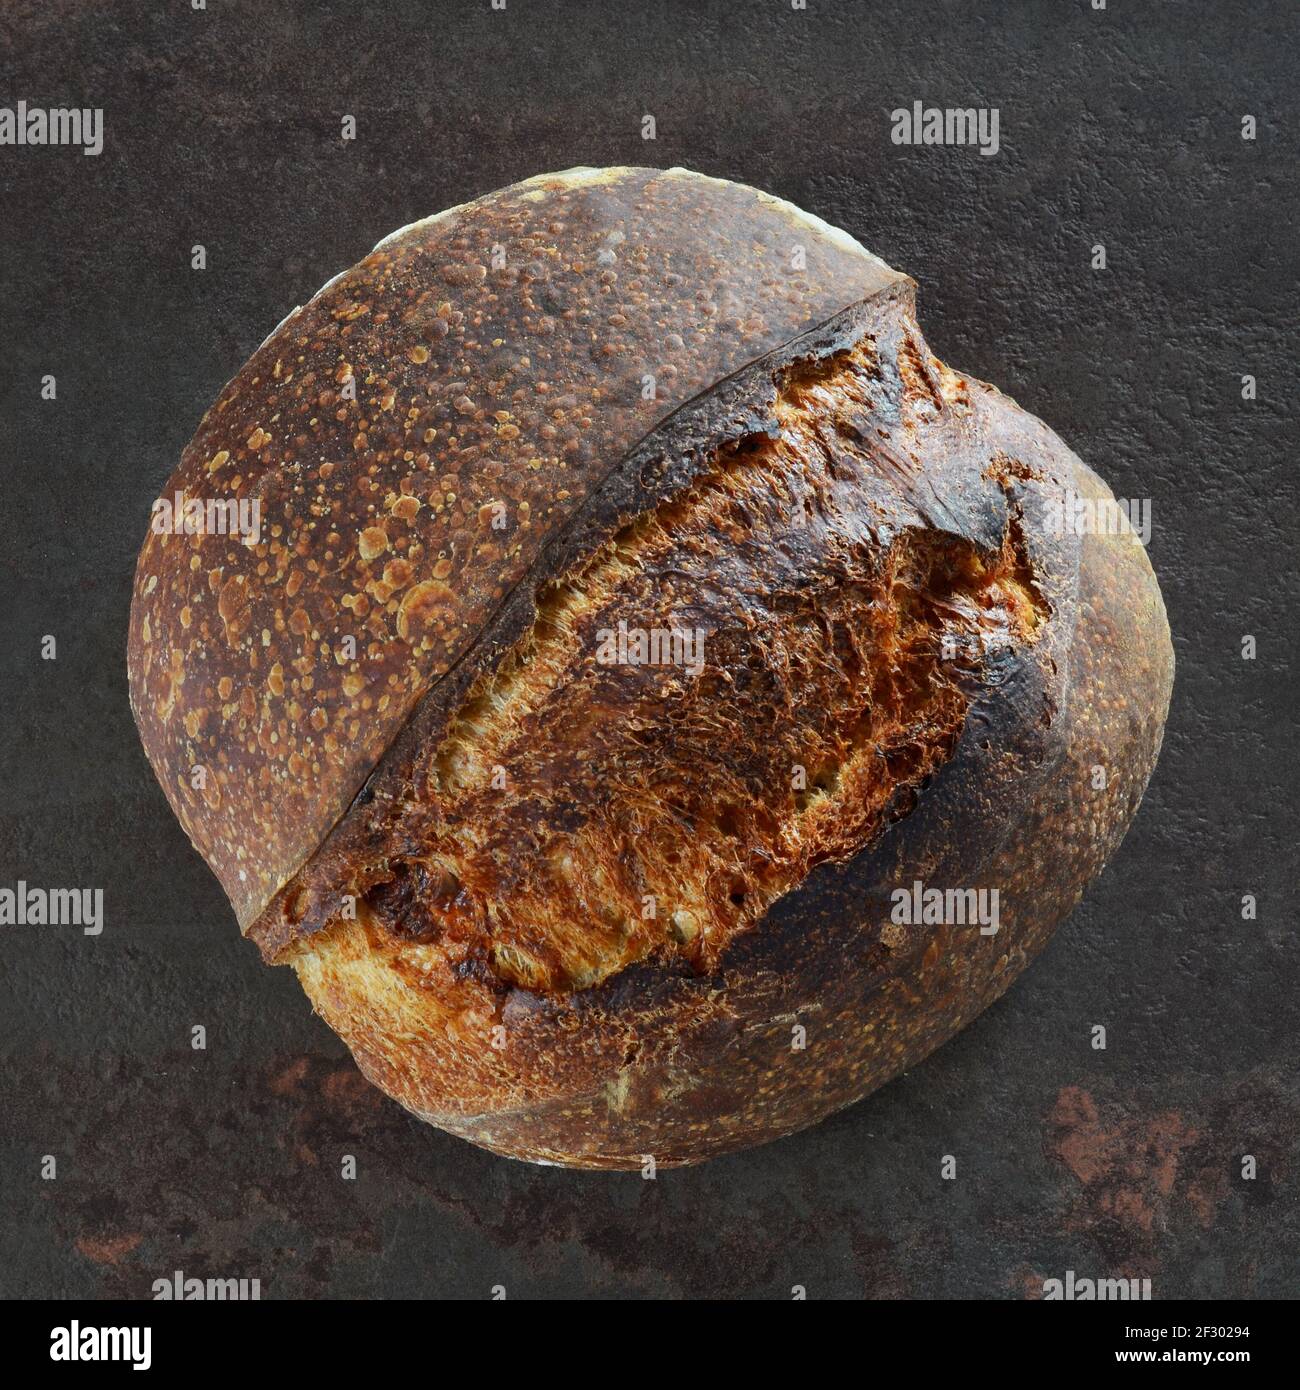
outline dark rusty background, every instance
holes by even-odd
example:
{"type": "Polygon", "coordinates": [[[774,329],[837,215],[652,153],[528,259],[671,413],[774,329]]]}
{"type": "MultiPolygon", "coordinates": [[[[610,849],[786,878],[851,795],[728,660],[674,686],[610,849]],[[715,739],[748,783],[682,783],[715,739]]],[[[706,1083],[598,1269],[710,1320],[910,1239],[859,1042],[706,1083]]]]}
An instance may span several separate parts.
{"type": "Polygon", "coordinates": [[[0,441],[0,884],[102,885],[108,923],[99,939],[69,929],[1,928],[0,1291],[8,1295],[145,1296],[163,1274],[260,1278],[265,1296],[546,1296],[790,1297],[1032,1297],[1048,1276],[1151,1276],[1156,1297],[1300,1294],[1300,1097],[1295,919],[1296,361],[1300,27],[1291,0],[1148,4],[1133,0],[947,4],[613,3],[293,4],[262,0],[157,3],[11,0],[0,13],[0,104],[104,106],[105,152],[0,148],[0,299],[5,353],[0,441]],[[683,164],[771,189],[848,230],[921,284],[921,321],[934,350],[1043,415],[1122,496],[1154,499],[1153,559],[1169,608],[1180,665],[1164,755],[1130,838],[1046,953],[1004,1000],[918,1069],[820,1127],[767,1148],[658,1177],[568,1173],[505,1162],[418,1124],[364,1083],[287,971],[265,969],[170,813],[140,749],[126,702],[124,647],[131,574],[151,502],[209,402],[282,315],[398,225],[529,174],[584,163],[683,164]],[[892,146],[888,111],[912,103],[1000,108],[1002,152],[892,146]],[[1260,400],[1240,400],[1241,374],[1258,375],[1260,400]],[[1259,660],[1239,659],[1242,633],[1257,635],[1259,660]],[[209,270],[188,269],[193,243],[208,247],[209,270]],[[1241,920],[1241,894],[1258,895],[1259,920],[1241,920]],[[39,400],[44,373],[58,376],[58,402],[39,400]],[[359,139],[339,141],[342,114],[357,116],[359,139]],[[58,1156],[58,1181],[39,1180],[43,1154],[58,1156]],[[58,661],[38,659],[45,633],[58,636],[58,661]],[[1259,118],[1257,141],[1239,138],[1243,113],[1259,118]],[[208,1051],[189,1050],[195,1023],[208,1027],[208,1051]],[[1241,1154],[1257,1156],[1257,1180],[1240,1179],[1241,1154]],[[1094,1023],[1108,1027],[1107,1051],[1089,1047],[1094,1023]],[[1099,240],[1110,269],[1088,269],[1099,240]]]}

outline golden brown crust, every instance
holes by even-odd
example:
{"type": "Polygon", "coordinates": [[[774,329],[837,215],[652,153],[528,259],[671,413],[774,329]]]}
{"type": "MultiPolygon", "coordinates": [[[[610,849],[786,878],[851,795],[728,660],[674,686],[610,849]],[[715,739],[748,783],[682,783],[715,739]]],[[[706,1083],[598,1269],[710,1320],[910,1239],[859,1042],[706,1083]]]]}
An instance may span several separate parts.
{"type": "Polygon", "coordinates": [[[537,177],[395,234],[278,327],[207,413],[162,496],[258,503],[261,533],[254,544],[224,534],[149,534],[138,563],[128,658],[132,704],[147,752],[186,831],[222,881],[245,928],[322,841],[425,693],[453,664],[552,536],[629,446],[680,403],[852,301],[904,279],[833,230],[749,188],[678,171],[618,169],[537,177]]]}
{"type": "MultiPolygon", "coordinates": [[[[843,478],[862,524],[890,529],[873,504],[890,499],[893,524],[915,539],[970,547],[1032,588],[1041,625],[973,662],[959,740],[920,792],[906,784],[889,823],[854,856],[834,855],[777,898],[758,922],[731,936],[716,962],[661,950],[576,993],[520,987],[507,968],[449,968],[438,941],[404,942],[388,910],[303,940],[292,958],[316,1007],[347,1040],[366,1074],[424,1118],[506,1154],[578,1166],[621,1167],[688,1162],[791,1132],[852,1101],[925,1055],[1002,992],[1077,899],[1127,827],[1155,759],[1173,670],[1163,612],[1145,554],[1132,538],[1056,535],[1047,522],[1048,505],[1066,491],[1107,496],[1104,487],[1041,425],[990,388],[963,380],[930,358],[903,303],[895,302],[879,317],[850,316],[873,342],[877,390],[852,419],[825,415],[828,473],[843,478]],[[891,892],[914,883],[1000,889],[1001,929],[989,938],[975,928],[892,923],[891,892]],[[865,441],[878,442],[876,496],[851,469],[865,441]],[[925,479],[926,517],[912,497],[915,478],[925,479]],[[1094,790],[1095,767],[1107,769],[1106,787],[1094,790]],[[807,1030],[807,1047],[795,1049],[796,1026],[807,1030]],[[1003,549],[1014,533],[1026,552],[1003,549]]],[[[423,815],[373,845],[375,865],[424,854],[423,815]]],[[[664,747],[678,779],[711,786],[697,747],[664,747]]],[[[768,736],[779,739],[785,690],[777,682],[765,713],[747,712],[768,736]]],[[[735,739],[714,749],[717,762],[744,765],[744,750],[735,739]]],[[[534,804],[538,830],[521,862],[546,843],[546,806],[534,804]]],[[[815,579],[816,555],[797,549],[797,571],[815,579]]],[[[565,758],[563,727],[548,731],[557,762],[565,758]]],[[[767,562],[778,577],[781,553],[770,545],[767,562]]],[[[753,382],[780,370],[756,363],[753,382]]],[[[387,791],[389,804],[420,802],[387,791]]],[[[871,810],[860,788],[854,811],[871,810]]]]}
{"type": "MultiPolygon", "coordinates": [[[[857,436],[887,381],[868,339],[850,349],[782,373],[775,409],[781,429],[722,449],[684,491],[632,521],[566,576],[546,583],[535,623],[499,665],[480,677],[446,732],[413,769],[404,808],[403,853],[385,856],[365,891],[366,919],[399,944],[391,962],[429,989],[435,970],[450,978],[473,962],[504,984],[547,994],[590,987],[642,960],[678,956],[697,972],[715,969],[726,946],[825,859],[851,857],[953,751],[981,667],[1010,658],[1034,641],[1046,612],[1021,574],[1024,562],[1009,520],[1001,549],[983,552],[960,536],[925,531],[916,514],[895,504],[885,444],[857,436]],[[831,460],[824,439],[835,430],[844,434],[831,460]]],[[[942,429],[923,440],[922,456],[943,455],[942,429]]]]}
{"type": "Polygon", "coordinates": [[[292,961],[311,999],[375,1082],[420,1116],[504,1154],[592,1168],[691,1162],[788,1133],[859,1097],[924,1056],[1002,992],[1072,906],[1131,821],[1157,754],[1173,671],[1165,614],[1144,551],[1131,537],[1063,535],[1048,516],[1066,492],[1110,496],[1058,438],[994,390],[953,373],[930,355],[913,317],[911,285],[836,233],[750,191],[681,174],[620,170],[524,184],[399,234],[280,329],[209,414],[177,477],[193,477],[226,427],[300,396],[266,375],[289,343],[304,356],[346,350],[365,367],[367,427],[357,444],[348,409],[325,436],[260,445],[237,462],[265,495],[287,488],[289,530],[242,556],[200,537],[145,547],[132,617],[131,689],[146,746],[174,803],[268,960],[292,961]],[[609,391],[609,362],[590,358],[602,292],[585,259],[597,244],[622,271],[635,248],[637,292],[607,323],[628,353],[646,355],[702,303],[760,305],[761,327],[737,321],[685,343],[671,392],[648,411],[609,391]],[[475,405],[457,423],[458,478],[436,507],[403,503],[425,468],[386,422],[399,399],[421,419],[451,371],[475,405]],[[671,618],[705,636],[698,672],[599,663],[599,632],[671,618]],[[891,921],[891,894],[914,883],[1000,890],[1000,930],[891,921]],[[457,585],[435,571],[435,545],[472,522],[449,492],[483,505],[484,487],[529,512],[506,546],[455,548],[457,585]],[[484,297],[551,356],[503,383],[492,355],[468,347],[484,297]],[[472,270],[503,230],[566,272],[498,280],[472,270]],[[332,647],[369,586],[364,686],[351,696],[331,670],[332,647]],[[462,292],[442,358],[410,352],[433,279],[462,292]],[[503,400],[563,379],[576,404],[483,415],[485,387],[503,400]],[[311,678],[325,723],[309,757],[286,721],[311,678]],[[545,427],[583,421],[540,481],[529,465],[545,427]],[[396,531],[369,537],[380,478],[409,571],[384,578],[396,531]],[[797,231],[809,263],[796,285],[768,264],[797,231]],[[223,773],[206,801],[184,775],[203,756],[223,773]],[[297,571],[296,597],[330,627],[321,642],[284,601],[297,571]],[[307,457],[332,462],[339,487],[327,499],[307,457]],[[297,509],[306,477],[321,508],[315,531],[297,509]],[[553,294],[553,325],[538,336],[536,294],[553,294]],[[218,550],[226,567],[201,599],[199,577],[218,550]],[[356,555],[328,538],[352,529],[356,555]]]}

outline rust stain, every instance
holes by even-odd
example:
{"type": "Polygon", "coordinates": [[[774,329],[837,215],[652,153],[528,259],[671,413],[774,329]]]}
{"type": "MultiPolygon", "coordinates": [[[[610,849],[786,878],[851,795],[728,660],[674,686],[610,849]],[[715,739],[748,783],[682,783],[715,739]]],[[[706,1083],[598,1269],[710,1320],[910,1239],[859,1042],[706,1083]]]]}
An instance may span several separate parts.
{"type": "Polygon", "coordinates": [[[349,1064],[342,1064],[325,1079],[321,1088],[324,1098],[334,1105],[344,1107],[359,1107],[369,1110],[377,1109],[381,1103],[381,1098],[358,1071],[349,1064]]]}
{"type": "Polygon", "coordinates": [[[98,1265],[115,1265],[139,1246],[144,1238],[140,1233],[113,1235],[104,1234],[79,1236],[74,1243],[75,1250],[98,1265]]]}
{"type": "Polygon", "coordinates": [[[1041,1301],[1044,1297],[1044,1286],[1048,1276],[1031,1267],[1022,1265],[1011,1271],[1007,1279],[1007,1287],[1026,1301],[1041,1301]]]}
{"type": "Polygon", "coordinates": [[[309,1067],[309,1058],[299,1056],[271,1077],[269,1084],[269,1089],[278,1095],[288,1095],[298,1089],[306,1079],[309,1067]]]}
{"type": "Polygon", "coordinates": [[[1169,1200],[1177,1188],[1180,1162],[1199,1137],[1199,1131],[1173,1110],[1147,1115],[1104,1117],[1091,1094],[1078,1086],[1063,1087],[1049,1118],[1048,1153],[1062,1163],[1082,1186],[1085,1203],[1095,1217],[1111,1217],[1124,1228],[1150,1233],[1165,1224],[1169,1200]]]}

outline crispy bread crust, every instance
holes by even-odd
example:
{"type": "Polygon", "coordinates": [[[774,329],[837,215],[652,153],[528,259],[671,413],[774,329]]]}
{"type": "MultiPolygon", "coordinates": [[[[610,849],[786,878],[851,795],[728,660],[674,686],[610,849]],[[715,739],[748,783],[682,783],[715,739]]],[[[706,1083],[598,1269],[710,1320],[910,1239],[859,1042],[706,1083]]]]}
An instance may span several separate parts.
{"type": "MultiPolygon", "coordinates": [[[[923,1057],[997,998],[1044,943],[1124,835],[1156,760],[1174,671],[1166,619],[1146,554],[1131,536],[1063,533],[1049,515],[1068,495],[1111,495],[1052,432],[992,388],[953,373],[929,353],[914,319],[913,285],[836,231],[753,191],[678,171],[610,170],[541,177],[401,231],[280,326],[210,412],[167,490],[252,492],[271,504],[259,546],[213,537],[151,537],[140,557],[129,654],[133,706],[159,779],[267,960],[293,963],[315,1007],[345,1039],[366,1075],[420,1117],[504,1155],[586,1168],[688,1163],[790,1133],[859,1098],[923,1057]],[[853,836],[823,835],[751,917],[738,916],[710,945],[624,928],[618,952],[548,951],[557,933],[474,926],[450,954],[453,914],[394,887],[448,842],[448,796],[434,769],[467,706],[532,640],[545,599],[645,518],[697,495],[724,455],[789,434],[792,382],[851,364],[871,389],[844,396],[815,436],[836,525],[763,540],[775,588],[822,582],[869,585],[898,545],[952,556],[954,592],[934,594],[916,691],[952,687],[905,768],[881,762],[879,804],[851,777],[837,794],[853,836]],[[979,605],[961,585],[968,567],[1016,593],[1034,610],[954,674],[935,652],[952,604],[979,605]],[[891,894],[914,883],[1000,891],[1000,930],[891,921],[891,894]],[[649,407],[609,377],[652,371],[672,333],[675,371],[649,407]],[[486,519],[492,501],[507,503],[509,544],[498,543],[486,519]],[[808,267],[792,279],[778,263],[797,237],[808,267]],[[359,401],[339,400],[340,362],[352,369],[359,401]],[[346,632],[363,633],[356,662],[335,655],[346,632]],[[482,270],[503,243],[514,277],[482,270]],[[187,773],[198,763],[215,775],[196,789],[187,773]]],[[[740,707],[752,728],[797,733],[798,675],[758,642],[740,707]]],[[[522,857],[614,812],[603,790],[544,779],[522,857]]],[[[747,776],[781,830],[792,813],[739,746],[718,746],[717,765],[747,776]]],[[[734,593],[687,592],[697,621],[722,633],[738,624],[734,593]]],[[[744,615],[800,655],[794,621],[758,602],[744,615]]],[[[686,508],[687,537],[723,553],[737,534],[686,508]]],[[[568,754],[571,724],[547,728],[541,691],[537,730],[568,754]]],[[[673,772],[689,791],[698,752],[679,745],[673,772]]],[[[891,590],[858,609],[889,627],[891,590]]],[[[604,875],[635,867],[608,836],[604,875]]],[[[675,743],[661,720],[657,755],[673,763],[675,743]]],[[[682,585],[680,566],[649,581],[682,585]]]]}
{"type": "Polygon", "coordinates": [[[259,504],[261,532],[254,544],[226,534],[148,534],[138,562],[127,649],[131,701],[145,748],[178,819],[223,884],[245,930],[320,844],[406,722],[609,469],[657,422],[704,389],[852,302],[906,280],[842,233],[754,189],[676,169],[573,170],[528,180],[396,232],[277,327],[208,411],[162,496],[259,504]]]}
{"type": "Polygon", "coordinates": [[[1108,498],[1104,485],[1041,424],[991,388],[959,378],[927,357],[904,293],[856,308],[743,372],[714,397],[696,401],[640,449],[620,477],[667,488],[615,506],[611,496],[595,499],[544,567],[549,578],[591,550],[629,514],[685,486],[708,457],[700,442],[771,430],[780,374],[793,362],[831,356],[865,333],[875,338],[884,374],[879,414],[859,421],[862,436],[904,420],[908,393],[927,391],[942,422],[910,435],[922,467],[897,496],[895,524],[996,549],[1014,517],[1035,587],[1048,614],[1038,639],[980,671],[957,747],[921,791],[907,793],[873,842],[845,862],[824,862],[728,947],[716,967],[699,974],[674,957],[637,963],[597,987],[550,996],[467,973],[448,991],[393,967],[384,943],[353,923],[330,923],[340,882],[365,895],[364,864],[381,879],[392,861],[420,850],[421,834],[405,815],[419,798],[417,766],[472,681],[476,660],[494,661],[534,618],[538,572],[469,655],[461,683],[440,693],[368,786],[367,814],[350,817],[313,867],[317,884],[298,902],[299,921],[265,919],[270,941],[302,942],[289,952],[317,1009],[346,1038],[365,1074],[421,1117],[503,1154],[570,1166],[636,1168],[651,1154],[659,1164],[687,1163],[790,1133],[859,1098],[929,1053],[995,999],[1037,952],[1124,835],[1155,762],[1169,696],[1173,665],[1163,607],[1144,551],[1131,537],[1054,535],[1046,510],[1065,493],[1108,498]],[[1001,930],[891,923],[891,893],[912,883],[1000,889],[1001,930]],[[928,362],[934,385],[907,379],[910,362],[928,362]],[[806,1047],[792,1048],[796,1024],[806,1029],[806,1047]]]}

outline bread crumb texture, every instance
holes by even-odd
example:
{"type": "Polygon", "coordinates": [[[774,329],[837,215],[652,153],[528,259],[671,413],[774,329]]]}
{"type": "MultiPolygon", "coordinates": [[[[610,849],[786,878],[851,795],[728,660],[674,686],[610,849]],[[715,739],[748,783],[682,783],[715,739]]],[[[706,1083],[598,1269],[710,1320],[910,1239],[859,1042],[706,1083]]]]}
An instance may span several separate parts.
{"type": "Polygon", "coordinates": [[[723,450],[687,491],[626,526],[579,569],[543,589],[533,629],[475,689],[416,783],[428,789],[428,840],[388,866],[363,899],[371,945],[411,978],[482,962],[503,983],[543,994],[587,988],[650,956],[677,955],[701,972],[714,969],[726,945],[824,860],[855,855],[887,820],[902,815],[961,734],[972,682],[985,664],[1033,642],[1042,613],[1011,523],[1002,550],[988,554],[953,534],[907,530],[881,538],[864,529],[858,502],[889,464],[880,440],[853,438],[853,424],[871,414],[880,384],[873,347],[867,343],[786,375],[778,401],[779,435],[750,437],[723,450]],[[638,664],[600,659],[616,632],[698,633],[698,660],[638,664]],[[839,440],[833,458],[823,442],[829,432],[839,440]]]}

